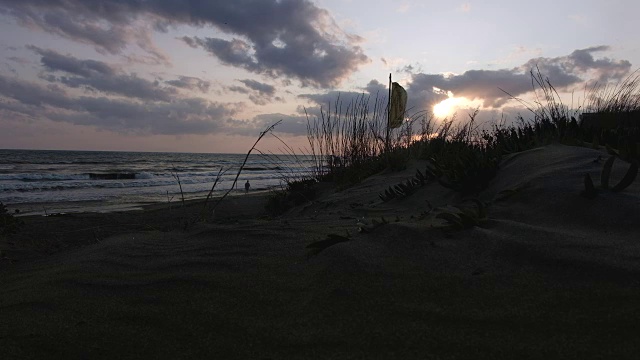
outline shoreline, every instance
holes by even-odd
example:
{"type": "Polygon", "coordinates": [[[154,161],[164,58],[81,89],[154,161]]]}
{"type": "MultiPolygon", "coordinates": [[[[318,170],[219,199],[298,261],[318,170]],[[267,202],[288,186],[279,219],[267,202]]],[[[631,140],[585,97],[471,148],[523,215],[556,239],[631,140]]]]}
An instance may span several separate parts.
{"type": "MultiPolygon", "coordinates": [[[[174,208],[182,206],[182,202],[179,196],[174,196],[170,202],[166,201],[143,201],[123,203],[117,203],[110,201],[101,201],[97,200],[79,201],[50,202],[44,203],[26,203],[4,204],[10,213],[18,217],[37,216],[47,216],[68,214],[97,213],[103,214],[117,212],[137,211],[150,209],[163,208],[174,208]],[[16,208],[19,212],[15,213],[16,208]]],[[[253,190],[246,194],[244,190],[236,190],[229,193],[228,197],[258,195],[270,194],[276,188],[265,189],[253,190]]],[[[185,204],[197,202],[205,202],[206,195],[185,199],[185,204]]],[[[211,202],[222,197],[225,193],[216,193],[208,200],[211,202]]]]}

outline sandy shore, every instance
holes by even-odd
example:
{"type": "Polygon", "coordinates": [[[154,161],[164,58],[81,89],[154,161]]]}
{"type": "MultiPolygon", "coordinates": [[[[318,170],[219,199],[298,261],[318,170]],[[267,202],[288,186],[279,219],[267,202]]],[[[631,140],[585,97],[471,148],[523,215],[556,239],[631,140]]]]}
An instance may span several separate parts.
{"type": "MultiPolygon", "coordinates": [[[[229,197],[209,220],[183,228],[184,220],[201,211],[197,202],[184,209],[163,207],[123,213],[73,215],[29,218],[22,232],[0,244],[0,352],[3,359],[43,358],[90,359],[134,358],[307,359],[348,358],[456,359],[597,358],[633,359],[638,357],[640,324],[640,180],[621,193],[602,192],[592,200],[580,196],[584,174],[589,172],[598,185],[604,153],[591,149],[553,145],[506,157],[495,180],[478,198],[488,205],[488,219],[476,227],[454,230],[435,215],[455,205],[466,204],[460,196],[434,183],[422,188],[408,198],[383,202],[377,197],[385,188],[409,177],[425,164],[415,163],[403,172],[377,175],[352,188],[339,192],[328,190],[317,199],[274,219],[264,215],[265,194],[229,197]],[[313,256],[306,245],[329,237],[344,240],[313,256]],[[366,232],[359,232],[357,223],[365,223],[366,232]]],[[[622,177],[628,165],[617,160],[612,176],[613,185],[622,177]]]]}

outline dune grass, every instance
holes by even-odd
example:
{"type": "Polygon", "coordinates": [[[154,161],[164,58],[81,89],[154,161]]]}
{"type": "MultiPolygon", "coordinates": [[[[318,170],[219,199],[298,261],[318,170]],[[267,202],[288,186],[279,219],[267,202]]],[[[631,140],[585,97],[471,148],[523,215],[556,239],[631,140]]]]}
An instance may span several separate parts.
{"type": "Polygon", "coordinates": [[[588,97],[589,101],[585,110],[592,113],[620,113],[631,112],[640,110],[640,69],[633,72],[620,82],[616,84],[603,84],[597,83],[590,89],[588,97]]]}
{"type": "MultiPolygon", "coordinates": [[[[454,117],[437,122],[431,114],[421,110],[409,116],[401,128],[390,131],[390,143],[386,143],[388,114],[386,97],[362,95],[345,105],[338,99],[313,118],[307,113],[309,150],[307,154],[314,159],[314,169],[302,179],[287,182],[287,189],[307,194],[304,198],[312,197],[315,184],[324,181],[334,182],[339,190],[348,187],[378,172],[403,170],[410,159],[428,160],[429,166],[404,182],[391,185],[380,197],[384,201],[409,196],[428,181],[434,181],[470,197],[483,190],[496,175],[502,156],[553,143],[561,143],[569,145],[607,146],[611,152],[626,160],[638,159],[640,138],[640,124],[621,124],[613,129],[601,129],[595,136],[593,130],[583,126],[582,113],[609,113],[618,114],[640,111],[640,71],[634,72],[617,85],[595,85],[589,91],[587,105],[574,108],[564,104],[552,81],[535,68],[529,72],[535,97],[532,104],[515,97],[529,112],[530,118],[519,117],[506,126],[506,121],[489,129],[481,129],[476,120],[478,109],[469,114],[467,121],[459,121],[454,117]]],[[[287,196],[279,195],[280,200],[286,201],[287,196]]],[[[280,211],[290,206],[280,206],[280,211]]]]}

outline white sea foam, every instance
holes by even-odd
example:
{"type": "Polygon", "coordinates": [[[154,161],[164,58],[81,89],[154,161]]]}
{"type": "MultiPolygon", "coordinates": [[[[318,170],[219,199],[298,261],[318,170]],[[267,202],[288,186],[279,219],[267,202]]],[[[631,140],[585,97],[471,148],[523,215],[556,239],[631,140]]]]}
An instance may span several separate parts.
{"type": "MultiPolygon", "coordinates": [[[[184,193],[188,196],[204,196],[211,188],[222,166],[226,171],[216,186],[216,191],[222,191],[230,188],[245,155],[99,152],[48,151],[0,150],[0,202],[7,204],[76,202],[89,201],[104,201],[121,203],[147,201],[167,201],[167,197],[176,196],[180,191],[177,180],[179,178],[184,193]]],[[[283,175],[291,177],[292,173],[309,173],[313,163],[295,161],[289,157],[290,163],[274,164],[259,156],[250,156],[237,184],[240,189],[248,179],[251,183],[251,188],[256,190],[270,188],[283,182],[283,175]]]]}

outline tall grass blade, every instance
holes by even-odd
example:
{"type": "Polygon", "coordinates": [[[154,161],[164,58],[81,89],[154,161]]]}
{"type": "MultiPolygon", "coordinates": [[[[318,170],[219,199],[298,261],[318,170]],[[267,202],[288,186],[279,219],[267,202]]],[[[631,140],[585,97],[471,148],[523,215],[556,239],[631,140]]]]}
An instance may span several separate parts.
{"type": "Polygon", "coordinates": [[[230,188],[213,206],[212,211],[214,211],[218,206],[229,194],[235,188],[238,179],[250,155],[260,141],[266,134],[270,132],[278,125],[283,121],[280,120],[266,128],[263,132],[261,132],[259,136],[251,148],[247,153],[242,164],[239,169],[230,188]]]}
{"type": "Polygon", "coordinates": [[[614,187],[612,189],[613,192],[618,192],[623,190],[633,183],[637,175],[638,171],[638,165],[637,161],[634,160],[631,164],[627,172],[621,181],[614,187]]]}
{"type": "Polygon", "coordinates": [[[608,189],[609,185],[609,180],[612,167],[613,164],[615,159],[615,156],[611,156],[605,163],[602,170],[601,175],[601,187],[604,189],[608,189]]]}

